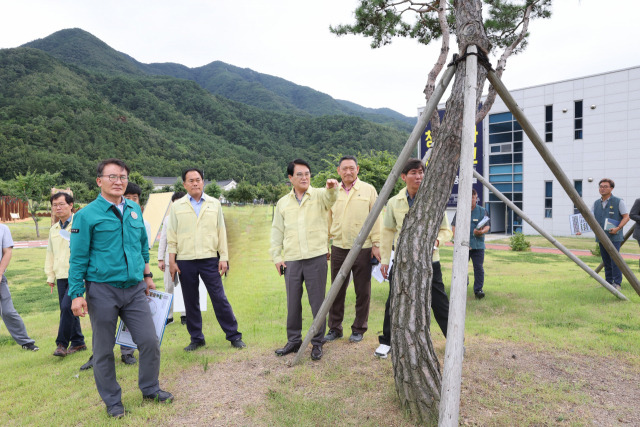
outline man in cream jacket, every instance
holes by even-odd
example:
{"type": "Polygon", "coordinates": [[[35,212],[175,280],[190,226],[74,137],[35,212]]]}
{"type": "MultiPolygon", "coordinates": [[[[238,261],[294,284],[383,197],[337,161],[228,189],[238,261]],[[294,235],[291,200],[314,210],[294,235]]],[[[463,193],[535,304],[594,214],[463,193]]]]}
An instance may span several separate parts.
{"type": "Polygon", "coordinates": [[[169,255],[169,267],[172,278],[179,274],[184,299],[187,321],[187,329],[191,337],[191,343],[183,349],[188,352],[205,345],[205,338],[202,332],[202,318],[199,303],[199,277],[201,277],[209,294],[216,317],[232,346],[240,349],[245,347],[233,310],[225,294],[221,278],[228,268],[228,255],[226,230],[220,202],[215,198],[205,195],[203,191],[204,182],[202,170],[192,168],[182,174],[183,184],[188,194],[173,203],[170,209],[167,231],[167,240],[169,255]]]}

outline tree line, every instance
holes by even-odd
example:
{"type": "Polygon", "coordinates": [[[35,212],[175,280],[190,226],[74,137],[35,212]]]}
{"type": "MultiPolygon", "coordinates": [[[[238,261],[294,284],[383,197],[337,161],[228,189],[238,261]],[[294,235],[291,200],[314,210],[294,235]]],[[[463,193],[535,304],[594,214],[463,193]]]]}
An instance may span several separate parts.
{"type": "Polygon", "coordinates": [[[202,168],[210,179],[246,181],[254,185],[277,185],[286,181],[286,164],[295,157],[306,158],[314,169],[320,169],[324,159],[340,151],[353,152],[375,150],[399,151],[407,137],[407,133],[351,116],[312,116],[263,110],[208,93],[195,82],[162,76],[105,75],[65,64],[36,48],[0,49],[0,151],[0,179],[9,180],[29,170],[59,174],[63,182],[83,183],[92,188],[96,163],[101,159],[115,157],[125,160],[134,171],[153,176],[179,176],[183,170],[192,167],[202,168]]]}

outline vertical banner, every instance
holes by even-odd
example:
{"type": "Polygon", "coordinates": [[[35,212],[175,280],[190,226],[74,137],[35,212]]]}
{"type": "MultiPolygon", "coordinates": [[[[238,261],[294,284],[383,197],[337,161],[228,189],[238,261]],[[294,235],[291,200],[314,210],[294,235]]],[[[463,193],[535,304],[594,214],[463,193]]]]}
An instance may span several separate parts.
{"type": "MultiPolygon", "coordinates": [[[[476,125],[476,131],[474,143],[474,168],[479,174],[484,176],[483,171],[483,121],[476,125]]],[[[421,137],[419,148],[419,157],[423,158],[429,149],[433,148],[434,142],[431,130],[431,123],[428,122],[421,137]]],[[[458,173],[455,179],[447,206],[453,208],[457,207],[458,195],[458,173]]],[[[473,187],[477,192],[479,196],[478,203],[483,204],[482,196],[483,194],[483,185],[473,177],[473,187]]],[[[439,110],[438,113],[441,121],[445,113],[445,110],[439,110]]],[[[480,103],[479,108],[482,108],[480,103]]]]}

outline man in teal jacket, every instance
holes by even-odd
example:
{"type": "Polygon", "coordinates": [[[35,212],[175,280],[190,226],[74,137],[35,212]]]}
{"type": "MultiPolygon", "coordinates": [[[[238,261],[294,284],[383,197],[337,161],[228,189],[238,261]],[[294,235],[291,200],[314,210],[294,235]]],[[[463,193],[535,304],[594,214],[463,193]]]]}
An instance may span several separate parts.
{"type": "MultiPolygon", "coordinates": [[[[485,251],[485,240],[484,236],[490,229],[490,220],[487,216],[485,208],[477,204],[478,196],[476,189],[472,189],[471,218],[469,248],[469,257],[472,261],[474,272],[474,293],[476,299],[481,299],[486,296],[483,290],[484,278],[484,270],[483,266],[485,251]]],[[[455,215],[451,223],[453,232],[455,233],[456,218],[455,215]]]]}
{"type": "Polygon", "coordinates": [[[118,316],[122,318],[138,347],[140,355],[139,376],[139,387],[143,394],[143,398],[160,402],[170,402],[174,399],[171,394],[160,389],[158,379],[160,363],[160,351],[152,317],[146,297],[151,289],[155,289],[149,264],[148,239],[139,205],[122,197],[128,180],[129,168],[119,159],[107,159],[99,164],[97,170],[97,184],[101,190],[99,197],[76,214],[71,232],[71,249],[69,273],[69,294],[74,315],[83,317],[89,312],[93,333],[94,376],[98,392],[106,405],[108,415],[117,418],[124,416],[125,411],[121,401],[121,389],[116,379],[113,349],[118,316]]]}

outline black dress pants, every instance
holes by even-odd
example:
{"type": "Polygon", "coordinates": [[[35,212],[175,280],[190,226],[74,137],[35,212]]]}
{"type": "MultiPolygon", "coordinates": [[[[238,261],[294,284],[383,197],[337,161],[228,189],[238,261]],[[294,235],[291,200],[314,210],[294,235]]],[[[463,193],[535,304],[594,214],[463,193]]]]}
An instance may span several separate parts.
{"type": "MultiPolygon", "coordinates": [[[[447,334],[447,328],[449,309],[449,301],[444,288],[444,284],[442,278],[441,264],[438,260],[437,262],[432,263],[433,273],[431,286],[432,294],[432,309],[436,320],[445,338],[447,334]]],[[[389,272],[389,283],[390,287],[389,296],[386,302],[383,327],[383,335],[379,336],[379,344],[391,345],[391,330],[390,309],[393,281],[393,267],[389,272]]]]}

